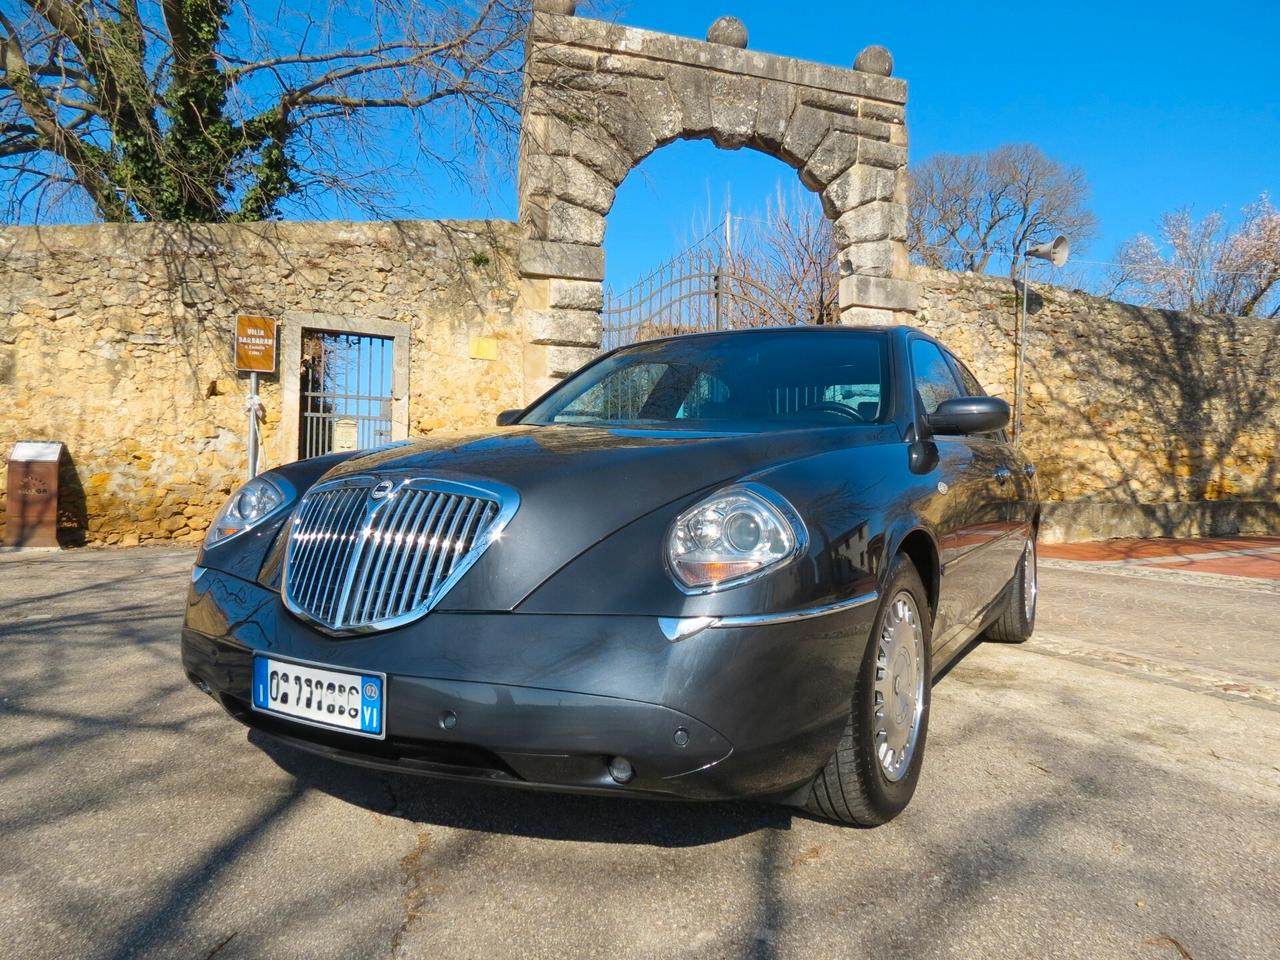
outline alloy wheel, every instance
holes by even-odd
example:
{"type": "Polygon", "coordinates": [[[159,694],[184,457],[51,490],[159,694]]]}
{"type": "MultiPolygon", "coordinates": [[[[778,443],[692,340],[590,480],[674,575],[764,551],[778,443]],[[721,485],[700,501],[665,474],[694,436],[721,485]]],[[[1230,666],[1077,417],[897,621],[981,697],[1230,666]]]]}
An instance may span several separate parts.
{"type": "Polygon", "coordinates": [[[901,590],[893,599],[885,615],[879,637],[874,688],[874,747],[883,773],[892,783],[901,780],[909,771],[918,740],[924,704],[924,664],[923,633],[919,611],[912,594],[901,590]]]}

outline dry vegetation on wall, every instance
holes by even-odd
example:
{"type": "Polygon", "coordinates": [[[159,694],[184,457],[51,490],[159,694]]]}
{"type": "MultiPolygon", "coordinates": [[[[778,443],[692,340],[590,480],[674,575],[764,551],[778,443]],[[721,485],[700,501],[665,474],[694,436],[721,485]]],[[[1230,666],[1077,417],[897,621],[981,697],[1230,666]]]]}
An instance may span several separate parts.
{"type": "MultiPolygon", "coordinates": [[[[197,541],[246,467],[244,399],[248,384],[231,369],[231,329],[237,312],[259,313],[303,326],[315,314],[411,323],[409,427],[417,434],[448,424],[469,427],[491,422],[492,410],[520,405],[523,386],[523,356],[516,307],[515,225],[501,222],[264,224],[248,226],[102,226],[0,230],[0,411],[0,451],[19,439],[61,440],[67,445],[73,468],[64,474],[63,522],[74,537],[107,544],[162,540],[197,541]],[[499,348],[497,361],[470,359],[471,337],[495,337],[499,348]]],[[[266,465],[279,462],[281,409],[279,379],[264,378],[266,465]]],[[[0,484],[0,531],[4,521],[3,488],[0,484]]]]}
{"type": "MultiPolygon", "coordinates": [[[[1043,494],[1070,507],[1053,511],[1054,535],[1084,538],[1126,534],[1154,536],[1273,531],[1280,509],[1280,326],[1273,320],[1195,315],[1138,307],[1032,283],[1027,328],[1025,446],[1039,468],[1043,494]]],[[[1004,278],[915,268],[922,290],[918,325],[953,346],[989,390],[1012,400],[1016,367],[1015,319],[1021,286],[1004,278]]]]}

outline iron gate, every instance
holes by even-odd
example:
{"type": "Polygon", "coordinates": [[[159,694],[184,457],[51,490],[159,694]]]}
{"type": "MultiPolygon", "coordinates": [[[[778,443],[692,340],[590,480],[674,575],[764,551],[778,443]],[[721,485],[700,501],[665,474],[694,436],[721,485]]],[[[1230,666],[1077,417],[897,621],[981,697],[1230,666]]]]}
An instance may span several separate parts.
{"type": "Polygon", "coordinates": [[[679,334],[767,326],[790,326],[811,322],[800,309],[757,280],[718,249],[693,248],[658,268],[654,273],[621,295],[607,290],[602,315],[602,347],[606,351],[638,341],[679,334]]]}
{"type": "Polygon", "coordinates": [[[389,442],[392,438],[393,364],[394,338],[311,330],[303,332],[300,432],[299,451],[303,459],[334,452],[366,449],[389,442]]]}

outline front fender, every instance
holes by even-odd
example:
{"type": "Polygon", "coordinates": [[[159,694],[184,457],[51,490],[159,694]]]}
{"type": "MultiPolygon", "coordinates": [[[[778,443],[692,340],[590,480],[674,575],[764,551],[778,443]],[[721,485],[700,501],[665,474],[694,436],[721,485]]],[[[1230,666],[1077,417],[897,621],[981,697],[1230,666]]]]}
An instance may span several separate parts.
{"type": "Polygon", "coordinates": [[[708,489],[670,503],[622,528],[565,565],[521,602],[519,612],[552,613],[586,612],[673,617],[729,617],[782,612],[820,606],[876,591],[881,572],[893,554],[888,550],[891,535],[901,536],[918,522],[913,508],[917,491],[903,444],[882,444],[831,451],[793,461],[741,478],[768,485],[786,498],[803,518],[809,533],[809,550],[796,560],[753,582],[711,593],[688,595],[678,589],[665,569],[663,555],[668,530],[677,515],[713,490],[708,489]]]}

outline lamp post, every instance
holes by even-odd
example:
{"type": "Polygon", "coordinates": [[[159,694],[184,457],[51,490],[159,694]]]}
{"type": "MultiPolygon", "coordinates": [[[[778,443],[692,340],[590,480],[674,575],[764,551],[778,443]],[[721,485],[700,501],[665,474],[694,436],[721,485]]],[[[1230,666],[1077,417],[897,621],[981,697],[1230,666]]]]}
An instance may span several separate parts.
{"type": "Polygon", "coordinates": [[[1016,445],[1021,446],[1024,385],[1025,347],[1028,310],[1028,290],[1027,281],[1029,260],[1033,258],[1045,260],[1060,268],[1065,265],[1069,257],[1069,244],[1065,236],[1058,235],[1054,240],[1028,248],[1023,255],[1022,270],[1022,307],[1020,321],[1017,326],[1018,357],[1016,371],[1014,414],[1014,440],[1016,445]]]}

